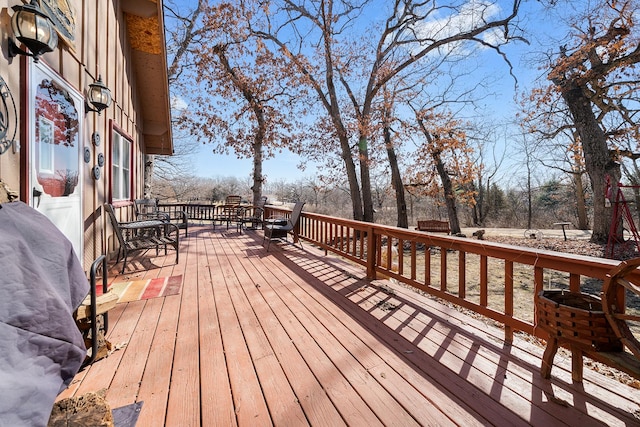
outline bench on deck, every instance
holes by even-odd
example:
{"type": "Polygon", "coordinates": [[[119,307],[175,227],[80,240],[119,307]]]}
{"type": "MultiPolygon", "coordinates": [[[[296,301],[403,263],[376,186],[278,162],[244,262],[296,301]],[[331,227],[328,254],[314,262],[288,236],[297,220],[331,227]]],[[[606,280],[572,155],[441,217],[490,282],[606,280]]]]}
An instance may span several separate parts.
{"type": "Polygon", "coordinates": [[[432,232],[438,232],[450,234],[451,230],[448,221],[434,220],[417,220],[417,228],[419,231],[432,232]]]}

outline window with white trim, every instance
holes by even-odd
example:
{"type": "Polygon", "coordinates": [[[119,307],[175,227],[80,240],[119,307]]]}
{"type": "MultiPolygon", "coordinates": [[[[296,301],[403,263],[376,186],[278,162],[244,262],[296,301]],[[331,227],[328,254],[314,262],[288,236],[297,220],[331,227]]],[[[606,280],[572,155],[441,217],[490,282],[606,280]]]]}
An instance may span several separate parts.
{"type": "Polygon", "coordinates": [[[131,196],[131,153],[132,145],[130,140],[120,133],[114,128],[112,134],[112,172],[111,177],[112,197],[113,201],[120,200],[130,200],[131,196]]]}

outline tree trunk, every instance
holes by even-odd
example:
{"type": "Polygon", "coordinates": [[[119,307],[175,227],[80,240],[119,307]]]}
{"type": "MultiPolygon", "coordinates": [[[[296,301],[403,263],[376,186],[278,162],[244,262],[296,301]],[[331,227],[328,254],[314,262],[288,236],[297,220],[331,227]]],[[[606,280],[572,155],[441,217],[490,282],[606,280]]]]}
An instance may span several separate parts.
{"type": "Polygon", "coordinates": [[[360,169],[363,212],[363,221],[368,222],[374,222],[374,209],[370,175],[368,148],[368,140],[366,136],[361,135],[359,141],[358,148],[359,146],[359,163],[360,169]]]}
{"type": "MultiPolygon", "coordinates": [[[[334,82],[334,71],[332,61],[331,48],[331,44],[328,37],[324,37],[326,70],[325,71],[325,78],[329,100],[327,102],[322,91],[318,89],[319,96],[325,99],[324,105],[329,113],[340,143],[341,150],[341,154],[345,167],[347,175],[353,212],[353,219],[359,221],[365,220],[362,201],[362,195],[358,181],[355,165],[351,152],[351,148],[347,132],[342,121],[340,106],[334,82]]],[[[369,197],[371,202],[370,187],[369,185],[369,197]]]]}
{"type": "Polygon", "coordinates": [[[531,169],[529,164],[530,155],[527,150],[527,228],[530,229],[532,228],[533,207],[532,198],[532,194],[531,173],[531,169]]]}
{"type": "Polygon", "coordinates": [[[438,173],[441,179],[443,187],[448,216],[450,225],[451,232],[452,236],[461,233],[457,212],[456,201],[452,183],[447,173],[438,151],[431,152],[438,173]]]}
{"type": "Polygon", "coordinates": [[[477,190],[476,201],[472,209],[472,218],[474,226],[481,226],[481,222],[483,217],[484,204],[485,192],[484,187],[482,183],[482,175],[479,171],[478,178],[478,186],[474,181],[472,184],[475,190],[477,190]]]}
{"type": "Polygon", "coordinates": [[[263,168],[263,158],[262,145],[263,147],[262,136],[256,135],[253,147],[253,184],[251,188],[252,189],[253,205],[255,206],[259,204],[260,199],[262,196],[262,186],[264,181],[262,172],[263,168]]]}
{"type": "Polygon", "coordinates": [[[391,138],[391,132],[387,122],[385,123],[384,130],[384,136],[386,149],[391,171],[391,182],[395,191],[397,211],[397,226],[403,228],[408,228],[407,205],[406,203],[404,187],[399,169],[397,158],[391,138]]]}
{"type": "Polygon", "coordinates": [[[345,135],[340,137],[340,142],[342,153],[341,152],[347,175],[353,212],[353,219],[359,221],[363,221],[364,219],[361,194],[354,162],[352,157],[348,140],[345,135]]]}
{"type": "Polygon", "coordinates": [[[152,199],[152,183],[154,164],[154,155],[145,155],[145,160],[143,190],[143,197],[146,199],[152,199]]]}
{"type": "Polygon", "coordinates": [[[582,173],[574,173],[573,176],[574,183],[576,196],[576,210],[578,221],[578,229],[583,230],[588,230],[589,228],[588,218],[585,199],[583,182],[582,181],[582,173]]]}
{"type": "Polygon", "coordinates": [[[591,103],[583,88],[579,86],[561,87],[561,93],[572,115],[583,149],[586,170],[589,176],[593,193],[593,229],[591,243],[607,243],[609,236],[609,231],[612,219],[611,203],[605,204],[607,185],[611,187],[610,202],[614,202],[617,194],[619,181],[621,176],[620,165],[611,159],[607,144],[607,139],[597,120],[591,103]]]}

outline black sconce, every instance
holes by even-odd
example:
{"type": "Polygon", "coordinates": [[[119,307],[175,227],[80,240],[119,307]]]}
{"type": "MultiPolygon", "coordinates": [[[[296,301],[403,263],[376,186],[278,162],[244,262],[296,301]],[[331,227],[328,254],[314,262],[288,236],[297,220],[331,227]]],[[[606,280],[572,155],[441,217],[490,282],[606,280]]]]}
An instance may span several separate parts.
{"type": "Polygon", "coordinates": [[[89,89],[87,94],[87,98],[85,102],[85,112],[91,111],[96,112],[100,115],[101,111],[102,111],[110,106],[112,101],[110,89],[104,85],[100,75],[95,82],[89,85],[89,89]]]}
{"type": "Polygon", "coordinates": [[[18,47],[11,37],[9,40],[9,56],[13,57],[19,54],[34,57],[34,62],[38,62],[40,55],[52,51],[56,48],[58,39],[56,30],[50,18],[40,9],[36,0],[32,0],[29,5],[19,5],[13,6],[14,13],[11,20],[11,24],[14,37],[28,48],[31,53],[24,51],[18,47]]]}

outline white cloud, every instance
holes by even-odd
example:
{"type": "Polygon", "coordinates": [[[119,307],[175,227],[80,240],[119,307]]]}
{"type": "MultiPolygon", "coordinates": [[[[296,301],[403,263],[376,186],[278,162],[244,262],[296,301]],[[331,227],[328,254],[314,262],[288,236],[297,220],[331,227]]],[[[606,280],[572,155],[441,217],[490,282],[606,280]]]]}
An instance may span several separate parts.
{"type": "Polygon", "coordinates": [[[171,107],[172,109],[182,111],[187,109],[188,107],[188,103],[183,99],[179,97],[172,97],[171,100],[171,107]]]}
{"type": "MultiPolygon", "coordinates": [[[[451,9],[442,9],[441,12],[433,16],[430,20],[417,24],[414,29],[419,38],[424,39],[440,40],[464,32],[477,28],[483,25],[488,21],[495,18],[502,11],[498,4],[482,0],[471,0],[460,7],[455,14],[444,15],[445,11],[454,11],[451,9]]],[[[489,43],[500,42],[503,38],[502,33],[498,28],[484,33],[479,36],[485,41],[489,43]]],[[[464,55],[468,53],[462,49],[463,42],[458,43],[453,43],[446,47],[448,54],[464,55]]],[[[415,47],[415,50],[420,50],[422,47],[415,47]]]]}

